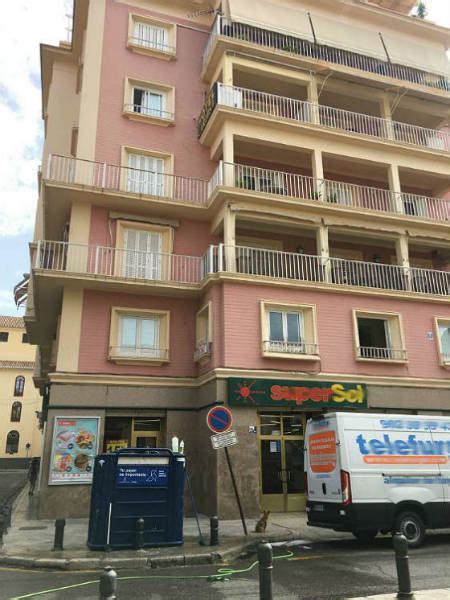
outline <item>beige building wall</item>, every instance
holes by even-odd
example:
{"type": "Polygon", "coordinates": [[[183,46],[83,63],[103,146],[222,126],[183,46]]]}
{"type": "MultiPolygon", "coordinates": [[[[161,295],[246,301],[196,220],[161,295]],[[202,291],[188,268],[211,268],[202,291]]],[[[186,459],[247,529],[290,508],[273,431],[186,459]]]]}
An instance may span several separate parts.
{"type": "Polygon", "coordinates": [[[34,385],[33,376],[36,347],[29,344],[23,340],[23,336],[26,332],[22,318],[0,316],[0,460],[7,459],[23,459],[41,455],[42,436],[38,426],[39,422],[36,413],[41,410],[42,399],[34,385]],[[8,433],[16,430],[19,434],[18,452],[6,453],[6,448],[8,433]],[[11,421],[13,402],[21,402],[21,408],[20,421],[11,421]],[[23,395],[15,395],[17,377],[24,377],[23,395]]]}

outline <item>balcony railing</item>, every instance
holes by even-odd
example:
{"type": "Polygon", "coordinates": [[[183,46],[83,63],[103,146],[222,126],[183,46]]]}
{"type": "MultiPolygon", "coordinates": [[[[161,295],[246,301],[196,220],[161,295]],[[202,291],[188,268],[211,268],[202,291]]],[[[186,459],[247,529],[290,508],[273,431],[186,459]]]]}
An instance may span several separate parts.
{"type": "Polygon", "coordinates": [[[212,342],[204,342],[197,345],[193,355],[194,361],[198,361],[202,359],[203,358],[210,356],[212,351],[212,342]]]}
{"type": "Polygon", "coordinates": [[[198,257],[160,253],[155,253],[99,246],[94,246],[54,241],[39,241],[37,245],[34,263],[34,268],[58,272],[63,272],[94,277],[103,277],[119,279],[186,284],[198,284],[203,278],[203,264],[202,257],[198,257]]]}
{"type": "Polygon", "coordinates": [[[205,180],[114,165],[104,163],[57,155],[50,155],[48,160],[46,176],[47,180],[69,185],[83,186],[103,191],[122,192],[162,198],[204,206],[208,204],[208,182],[205,180]]]}
{"type": "Polygon", "coordinates": [[[208,62],[215,40],[219,35],[250,43],[267,48],[312,60],[322,61],[348,67],[383,77],[387,77],[449,92],[450,88],[450,80],[445,76],[375,58],[369,56],[323,44],[315,43],[277,31],[272,31],[233,21],[219,15],[213,26],[203,57],[204,66],[208,62]]]}
{"type": "Polygon", "coordinates": [[[211,186],[230,185],[236,188],[303,200],[312,200],[337,206],[350,207],[356,209],[406,215],[410,217],[424,218],[436,221],[450,222],[450,202],[444,199],[429,197],[406,193],[398,194],[385,189],[358,185],[330,180],[319,180],[298,174],[259,168],[259,167],[221,162],[216,172],[210,180],[211,186]]]}
{"type": "Polygon", "coordinates": [[[450,272],[427,269],[408,268],[402,266],[311,255],[240,246],[220,246],[212,246],[204,258],[204,269],[206,273],[229,271],[247,275],[332,284],[336,285],[419,293],[446,296],[450,295],[450,272]]]}
{"type": "Polygon", "coordinates": [[[240,246],[211,246],[203,256],[199,257],[121,249],[53,241],[39,241],[34,248],[34,269],[85,276],[149,282],[198,285],[210,274],[227,271],[256,276],[377,289],[392,290],[446,296],[450,295],[450,272],[425,269],[410,268],[394,265],[350,260],[240,246]]]}
{"type": "Polygon", "coordinates": [[[407,353],[405,349],[399,349],[387,347],[362,346],[357,348],[358,358],[364,359],[385,360],[390,360],[407,361],[407,353]]]}
{"type": "Polygon", "coordinates": [[[167,348],[158,348],[147,346],[140,346],[123,345],[119,346],[111,346],[109,352],[110,359],[138,359],[161,360],[168,360],[169,353],[167,348]]]}
{"type": "Polygon", "coordinates": [[[171,121],[174,120],[175,114],[171,112],[160,109],[149,107],[144,106],[140,104],[124,104],[124,112],[132,114],[140,115],[150,117],[154,117],[171,121]]]}
{"type": "Polygon", "coordinates": [[[153,50],[159,52],[169,54],[176,54],[176,48],[163,42],[156,39],[152,39],[135,36],[129,36],[128,41],[128,45],[137,47],[149,50],[153,50]]]}
{"type": "Polygon", "coordinates": [[[309,355],[318,355],[318,345],[314,343],[310,343],[301,341],[297,342],[267,340],[266,340],[263,343],[263,352],[270,353],[275,353],[309,355]]]}
{"type": "Polygon", "coordinates": [[[317,104],[286,97],[234,86],[226,86],[218,82],[207,98],[198,122],[200,136],[203,131],[216,105],[221,105],[299,122],[335,129],[349,133],[374,137],[384,140],[450,152],[450,133],[444,132],[378,117],[317,104]]]}

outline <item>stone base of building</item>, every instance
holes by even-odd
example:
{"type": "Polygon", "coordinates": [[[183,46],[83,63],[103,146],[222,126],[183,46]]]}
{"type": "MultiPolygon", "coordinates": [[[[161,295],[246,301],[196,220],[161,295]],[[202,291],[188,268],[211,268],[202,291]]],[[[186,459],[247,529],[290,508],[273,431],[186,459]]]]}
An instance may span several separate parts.
{"type": "MultiPolygon", "coordinates": [[[[63,446],[74,441],[67,432],[55,440],[55,422],[70,423],[70,419],[98,418],[98,452],[110,451],[122,447],[144,446],[171,447],[171,437],[175,435],[185,443],[186,465],[198,511],[207,515],[218,515],[220,519],[240,518],[224,450],[213,450],[206,421],[207,411],[217,403],[230,403],[233,413],[233,427],[238,437],[238,444],[228,448],[245,515],[254,518],[264,509],[275,511],[295,511],[304,509],[303,444],[304,427],[308,416],[322,410],[368,410],[383,413],[395,413],[450,415],[447,389],[367,384],[364,388],[365,403],[343,408],[340,404],[324,409],[319,401],[291,401],[288,396],[280,403],[257,393],[258,383],[267,388],[268,380],[248,378],[237,385],[237,379],[216,378],[199,387],[110,385],[98,384],[53,384],[50,392],[40,480],[39,518],[68,518],[87,517],[89,513],[91,485],[77,482],[76,452],[63,446]],[[58,479],[60,466],[67,479],[58,479]]],[[[305,383],[292,380],[285,389],[305,389],[305,383]]],[[[191,502],[186,488],[185,513],[192,514],[191,502]]],[[[324,382],[310,381],[311,389],[318,385],[325,386],[324,382]]],[[[82,473],[82,481],[89,477],[89,473],[82,473]]],[[[79,454],[87,453],[81,447],[79,454]]]]}

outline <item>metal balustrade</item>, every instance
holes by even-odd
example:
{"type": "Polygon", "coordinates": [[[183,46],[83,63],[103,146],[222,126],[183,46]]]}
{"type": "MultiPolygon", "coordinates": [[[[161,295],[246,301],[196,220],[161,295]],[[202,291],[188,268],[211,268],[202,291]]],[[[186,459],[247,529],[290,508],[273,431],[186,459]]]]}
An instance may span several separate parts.
{"type": "Polygon", "coordinates": [[[138,169],[59,155],[49,155],[46,173],[46,180],[71,185],[88,187],[104,191],[123,192],[162,198],[204,206],[208,205],[208,181],[200,179],[138,169]]]}
{"type": "Polygon", "coordinates": [[[110,358],[125,359],[139,359],[162,360],[168,360],[169,353],[167,348],[156,348],[148,346],[119,345],[121,346],[111,346],[109,349],[109,354],[110,358]]]}
{"type": "Polygon", "coordinates": [[[214,109],[217,104],[299,122],[325,127],[360,135],[365,135],[393,142],[418,146],[435,150],[450,152],[450,134],[445,132],[346,110],[235,86],[227,86],[217,82],[208,96],[198,121],[199,135],[202,133],[214,109]]]}
{"type": "Polygon", "coordinates": [[[119,279],[188,284],[198,284],[203,277],[202,257],[197,257],[163,253],[155,253],[109,247],[79,244],[55,241],[41,241],[37,243],[34,261],[34,268],[95,277],[96,276],[119,279]]]}
{"type": "Polygon", "coordinates": [[[154,117],[158,118],[173,121],[175,116],[173,112],[163,110],[144,106],[140,104],[124,104],[124,111],[130,114],[134,114],[149,117],[154,117]]]}
{"type": "Polygon", "coordinates": [[[366,359],[383,360],[390,360],[407,361],[407,353],[405,349],[385,347],[361,346],[357,348],[357,352],[358,358],[366,359]]]}
{"type": "Polygon", "coordinates": [[[382,60],[349,50],[340,49],[330,45],[310,42],[299,37],[250,25],[237,22],[218,15],[212,29],[203,57],[203,66],[207,65],[216,40],[218,36],[223,36],[293,55],[340,65],[373,74],[378,76],[391,78],[448,92],[450,91],[450,80],[446,76],[428,72],[420,69],[382,60]]]}
{"type": "Polygon", "coordinates": [[[210,180],[210,193],[215,185],[227,185],[241,189],[273,194],[286,197],[307,200],[313,200],[338,206],[396,214],[403,214],[409,217],[425,218],[437,221],[450,221],[450,202],[444,199],[429,197],[406,193],[398,194],[385,189],[358,185],[330,180],[320,180],[299,174],[279,171],[247,165],[228,163],[220,163],[218,169],[210,180]]]}
{"type": "Polygon", "coordinates": [[[318,355],[318,345],[314,343],[310,343],[302,341],[296,342],[282,341],[266,340],[262,342],[263,346],[263,351],[269,353],[297,354],[310,355],[318,355]]]}
{"type": "Polygon", "coordinates": [[[333,284],[340,286],[347,286],[448,296],[450,292],[450,272],[427,269],[420,269],[387,264],[343,259],[240,246],[227,246],[220,244],[216,246],[211,246],[203,258],[203,269],[205,274],[228,271],[248,275],[303,281],[333,284]]]}
{"type": "Polygon", "coordinates": [[[205,357],[210,356],[212,351],[212,342],[205,342],[197,345],[196,349],[195,349],[193,357],[194,361],[198,361],[205,357]]]}
{"type": "Polygon", "coordinates": [[[128,41],[128,45],[139,47],[144,49],[153,50],[163,53],[171,54],[175,54],[176,50],[175,46],[172,46],[158,41],[135,36],[129,36],[128,41]]]}

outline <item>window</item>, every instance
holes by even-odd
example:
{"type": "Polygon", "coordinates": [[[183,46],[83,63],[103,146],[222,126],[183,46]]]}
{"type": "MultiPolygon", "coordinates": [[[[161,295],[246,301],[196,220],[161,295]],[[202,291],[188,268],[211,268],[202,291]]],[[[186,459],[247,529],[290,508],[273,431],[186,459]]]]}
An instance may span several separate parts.
{"type": "Polygon", "coordinates": [[[111,342],[110,359],[116,361],[140,361],[167,362],[169,354],[168,344],[169,340],[169,313],[165,311],[155,311],[149,310],[132,312],[128,309],[118,309],[114,308],[111,329],[111,342]]]}
{"type": "Polygon", "coordinates": [[[129,153],[128,156],[127,182],[127,191],[134,193],[156,196],[164,196],[165,188],[165,182],[164,171],[165,163],[164,159],[151,156],[129,153]]]}
{"type": "Polygon", "coordinates": [[[354,312],[355,324],[355,332],[357,344],[357,350],[356,354],[358,359],[369,360],[400,361],[403,362],[407,360],[407,356],[403,342],[399,315],[388,313],[367,313],[366,312],[354,312]]]}
{"type": "Polygon", "coordinates": [[[211,355],[212,343],[212,306],[210,302],[202,308],[196,315],[196,347],[194,355],[194,361],[200,361],[208,357],[211,355]]]}
{"type": "Polygon", "coordinates": [[[142,89],[135,87],[132,93],[132,103],[131,110],[136,113],[140,113],[149,116],[154,116],[162,118],[171,117],[172,115],[166,112],[166,98],[164,93],[157,91],[146,89],[142,89]]]}
{"type": "Polygon", "coordinates": [[[318,354],[318,350],[316,340],[315,307],[307,305],[299,306],[281,306],[262,303],[263,337],[263,356],[284,355],[297,357],[298,355],[313,356],[318,354]]]}
{"type": "Polygon", "coordinates": [[[10,431],[7,435],[5,452],[8,454],[13,454],[18,453],[19,445],[19,432],[14,430],[10,431]]]}
{"type": "Polygon", "coordinates": [[[22,333],[22,343],[27,344],[29,343],[29,339],[28,334],[24,333],[23,335],[22,333]]]}
{"type": "Polygon", "coordinates": [[[23,376],[17,376],[15,380],[14,392],[14,396],[19,397],[23,396],[24,391],[25,379],[23,376]]]}
{"type": "Polygon", "coordinates": [[[20,422],[21,418],[22,404],[20,401],[15,401],[12,405],[10,419],[11,422],[20,422]]]}
{"type": "Polygon", "coordinates": [[[164,126],[174,125],[175,101],[175,92],[174,87],[154,82],[127,78],[125,84],[124,107],[124,114],[127,118],[164,126]]]}
{"type": "Polygon", "coordinates": [[[450,366],[450,320],[436,319],[435,322],[438,340],[438,344],[441,362],[442,366],[450,366]]]}
{"type": "Polygon", "coordinates": [[[129,32],[128,46],[132,51],[171,60],[175,58],[176,48],[176,25],[172,23],[151,18],[139,15],[130,15],[129,32]]]}
{"type": "Polygon", "coordinates": [[[8,332],[0,332],[0,342],[8,342],[9,334],[8,332]]]}

